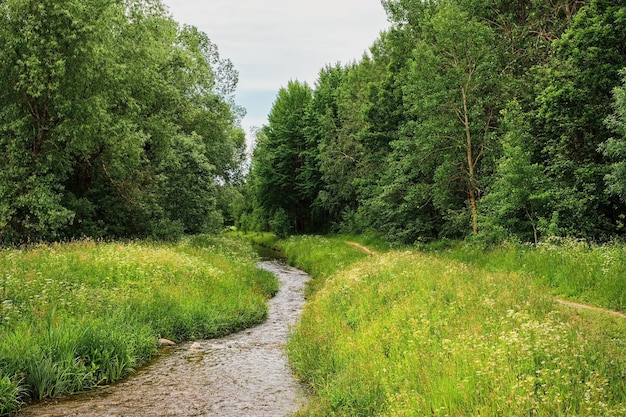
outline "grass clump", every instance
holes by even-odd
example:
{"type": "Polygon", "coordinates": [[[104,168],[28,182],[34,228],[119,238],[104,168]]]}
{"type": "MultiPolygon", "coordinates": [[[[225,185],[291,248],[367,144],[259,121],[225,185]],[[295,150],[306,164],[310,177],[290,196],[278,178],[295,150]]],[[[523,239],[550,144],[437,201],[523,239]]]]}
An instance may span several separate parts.
{"type": "Polygon", "coordinates": [[[246,243],[237,239],[215,236],[198,236],[189,238],[177,244],[161,244],[145,242],[115,243],[101,243],[89,241],[35,247],[21,250],[0,251],[0,415],[5,415],[15,410],[22,401],[65,395],[115,381],[127,375],[151,356],[157,348],[157,339],[161,337],[177,341],[216,337],[263,322],[267,315],[266,299],[278,290],[277,280],[270,273],[256,269],[256,255],[246,243]]]}
{"type": "MultiPolygon", "coordinates": [[[[626,416],[626,326],[622,320],[592,312],[578,312],[558,305],[546,288],[515,272],[498,272],[433,255],[406,250],[366,257],[358,261],[345,262],[326,277],[325,284],[310,300],[288,344],[289,357],[296,372],[312,389],[314,398],[300,416],[626,416]]],[[[299,251],[296,246],[287,247],[286,252],[299,251]]]]}

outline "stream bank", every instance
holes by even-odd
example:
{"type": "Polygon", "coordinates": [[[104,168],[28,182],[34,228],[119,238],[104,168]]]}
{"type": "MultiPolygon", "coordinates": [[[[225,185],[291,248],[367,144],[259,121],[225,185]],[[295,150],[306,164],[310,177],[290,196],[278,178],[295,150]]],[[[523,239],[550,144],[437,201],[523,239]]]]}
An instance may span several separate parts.
{"type": "Polygon", "coordinates": [[[256,327],[219,339],[191,342],[171,348],[164,348],[156,359],[124,381],[83,395],[73,396],[66,399],[49,400],[26,407],[20,412],[19,417],[140,417],[155,416],[286,417],[300,409],[305,400],[303,387],[294,378],[286,358],[285,347],[290,327],[296,322],[304,304],[304,285],[309,278],[306,274],[279,261],[262,261],[258,266],[275,274],[281,283],[280,291],[269,302],[269,316],[266,322],[256,327]]]}

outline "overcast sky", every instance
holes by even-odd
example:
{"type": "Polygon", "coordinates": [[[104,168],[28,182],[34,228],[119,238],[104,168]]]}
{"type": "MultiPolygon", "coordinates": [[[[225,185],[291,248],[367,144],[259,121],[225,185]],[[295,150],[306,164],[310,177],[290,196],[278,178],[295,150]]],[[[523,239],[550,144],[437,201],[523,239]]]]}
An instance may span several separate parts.
{"type": "Polygon", "coordinates": [[[247,109],[247,115],[242,124],[247,133],[251,127],[265,124],[278,90],[290,80],[306,81],[313,87],[320,69],[327,64],[346,63],[360,59],[378,37],[380,32],[388,27],[385,12],[379,0],[163,0],[177,22],[198,27],[218,46],[221,57],[230,59],[240,74],[236,102],[247,109]]]}

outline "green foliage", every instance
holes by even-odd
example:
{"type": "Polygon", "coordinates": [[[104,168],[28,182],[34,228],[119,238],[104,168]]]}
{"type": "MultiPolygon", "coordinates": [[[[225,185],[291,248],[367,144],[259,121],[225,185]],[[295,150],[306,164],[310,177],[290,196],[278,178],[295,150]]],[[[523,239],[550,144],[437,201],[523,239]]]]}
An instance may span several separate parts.
{"type": "Polygon", "coordinates": [[[237,112],[231,100],[238,76],[229,61],[220,59],[216,46],[202,33],[192,27],[181,27],[170,18],[160,0],[126,2],[103,0],[19,1],[9,0],[2,3],[0,38],[4,46],[0,52],[0,151],[4,157],[0,163],[0,243],[18,243],[86,236],[145,236],[170,230],[191,233],[202,232],[219,227],[221,215],[215,209],[215,180],[231,181],[240,161],[244,143],[240,129],[235,128],[237,112]],[[179,226],[156,229],[153,223],[179,226]]]}
{"type": "Polygon", "coordinates": [[[2,375],[0,378],[0,415],[10,415],[18,410],[18,409],[21,404],[20,400],[21,396],[20,384],[14,381],[6,375],[2,375]]]}
{"type": "Polygon", "coordinates": [[[251,172],[252,181],[250,187],[255,201],[250,209],[260,208],[263,214],[253,214],[256,218],[274,219],[274,223],[281,228],[280,233],[291,232],[301,233],[310,229],[311,219],[311,207],[315,193],[310,189],[315,189],[310,172],[313,167],[305,162],[312,160],[307,154],[315,145],[307,141],[304,130],[306,110],[312,99],[312,91],[308,85],[291,80],[287,87],[280,89],[269,117],[269,125],[264,128],[262,133],[258,135],[251,172]],[[286,223],[284,213],[290,224],[285,231],[286,223]]]}
{"type": "Polygon", "coordinates": [[[277,293],[278,283],[274,275],[256,268],[257,257],[248,244],[240,239],[215,236],[199,235],[174,244],[157,244],[146,242],[124,243],[98,243],[87,241],[0,252],[0,394],[0,415],[6,415],[22,401],[63,395],[110,383],[127,375],[151,357],[157,347],[157,337],[178,341],[217,337],[257,324],[267,318],[266,298],[277,293]]]}
{"type": "Polygon", "coordinates": [[[537,96],[537,142],[541,145],[549,175],[554,181],[553,192],[559,203],[559,226],[562,235],[581,236],[600,239],[614,233],[618,215],[624,209],[618,202],[609,198],[604,191],[604,177],[607,173],[607,165],[598,149],[599,145],[607,141],[611,134],[603,122],[611,113],[611,93],[619,83],[619,71],[626,66],[625,34],[626,4],[595,0],[581,9],[561,38],[555,42],[556,59],[541,70],[538,84],[542,87],[537,96]]]}
{"type": "Polygon", "coordinates": [[[624,81],[621,86],[616,87],[613,92],[614,96],[614,114],[607,118],[606,123],[619,137],[610,139],[601,145],[601,149],[604,155],[612,161],[611,170],[606,179],[608,186],[608,192],[619,197],[624,202],[626,202],[626,71],[623,71],[624,81]]]}
{"type": "Polygon", "coordinates": [[[294,232],[362,232],[374,229],[389,241],[410,244],[444,238],[466,238],[489,243],[510,239],[536,243],[550,237],[572,237],[604,242],[624,234],[624,176],[622,70],[626,65],[625,4],[601,0],[516,1],[472,0],[435,1],[391,0],[382,2],[393,25],[377,39],[359,62],[323,67],[309,98],[298,103],[288,99],[292,86],[280,92],[268,126],[260,135],[247,186],[248,205],[239,217],[247,229],[268,230],[279,206],[291,217],[294,232]]]}
{"type": "Polygon", "coordinates": [[[506,239],[514,236],[523,241],[531,241],[538,244],[540,228],[550,216],[550,207],[551,197],[544,168],[537,163],[532,163],[531,154],[529,148],[532,138],[529,132],[530,128],[521,107],[517,101],[512,101],[503,112],[503,130],[506,132],[502,140],[502,155],[495,170],[495,180],[484,199],[486,228],[484,234],[495,240],[506,239]]]}
{"type": "Polygon", "coordinates": [[[293,229],[292,225],[292,221],[283,208],[279,208],[274,214],[274,216],[270,222],[270,229],[280,238],[284,238],[288,236],[293,229]]]}

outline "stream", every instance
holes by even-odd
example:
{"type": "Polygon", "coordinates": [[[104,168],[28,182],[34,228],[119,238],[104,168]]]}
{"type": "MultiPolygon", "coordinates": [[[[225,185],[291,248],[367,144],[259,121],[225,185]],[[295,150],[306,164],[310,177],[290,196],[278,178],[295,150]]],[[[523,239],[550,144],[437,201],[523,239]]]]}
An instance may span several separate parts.
{"type": "Polygon", "coordinates": [[[63,399],[52,399],[25,407],[18,415],[22,417],[127,417],[166,416],[275,417],[288,416],[300,409],[306,399],[303,388],[294,378],[286,359],[285,347],[289,329],[296,321],[304,304],[304,286],[309,276],[278,261],[262,261],[258,266],[275,274],[281,283],[280,290],[269,302],[269,316],[266,322],[258,326],[223,338],[191,342],[171,348],[162,348],[155,359],[125,380],[108,387],[63,399]]]}

